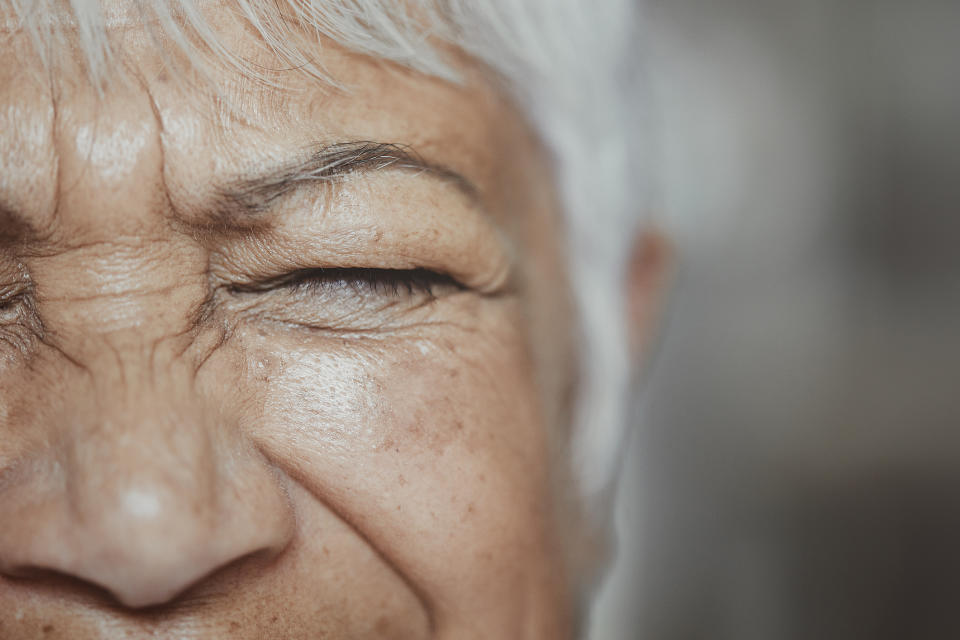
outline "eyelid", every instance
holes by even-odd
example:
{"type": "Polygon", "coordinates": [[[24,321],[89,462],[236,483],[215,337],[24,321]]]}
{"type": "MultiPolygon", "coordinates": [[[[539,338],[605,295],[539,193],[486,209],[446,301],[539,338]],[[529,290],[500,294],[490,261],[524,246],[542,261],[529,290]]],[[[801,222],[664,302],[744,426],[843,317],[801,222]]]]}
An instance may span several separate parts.
{"type": "Polygon", "coordinates": [[[363,286],[382,287],[392,287],[394,295],[399,295],[404,287],[407,294],[413,294],[418,291],[433,295],[434,287],[447,286],[459,291],[470,289],[448,274],[423,268],[405,269],[388,269],[363,267],[355,268],[309,268],[296,270],[274,277],[256,282],[238,283],[231,285],[231,290],[238,293],[261,293],[286,288],[306,287],[326,283],[333,285],[340,284],[359,290],[363,286]]]}

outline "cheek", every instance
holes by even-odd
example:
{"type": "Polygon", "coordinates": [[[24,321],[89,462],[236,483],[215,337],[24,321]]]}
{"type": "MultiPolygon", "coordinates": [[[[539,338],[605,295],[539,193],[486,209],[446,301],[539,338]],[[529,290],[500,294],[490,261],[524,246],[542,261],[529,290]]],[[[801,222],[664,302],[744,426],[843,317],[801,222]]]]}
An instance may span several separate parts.
{"type": "MultiPolygon", "coordinates": [[[[547,540],[549,495],[545,436],[527,345],[516,321],[519,313],[499,310],[474,321],[475,330],[453,323],[411,330],[397,337],[336,339],[291,334],[247,337],[247,375],[261,399],[249,430],[274,462],[315,496],[317,508],[329,508],[349,523],[386,558],[426,592],[455,594],[460,589],[463,601],[501,598],[538,573],[537,565],[549,566],[547,540]]],[[[514,605],[496,601],[506,613],[514,605]]]]}
{"type": "Polygon", "coordinates": [[[393,336],[335,338],[319,332],[278,333],[245,335],[245,378],[260,399],[253,429],[260,436],[296,446],[284,456],[296,458],[306,452],[330,452],[342,456],[400,456],[415,461],[436,461],[452,451],[480,454],[502,448],[530,463],[537,454],[543,436],[526,338],[505,313],[495,312],[475,323],[485,329],[449,322],[431,326],[407,328],[393,336]]]}

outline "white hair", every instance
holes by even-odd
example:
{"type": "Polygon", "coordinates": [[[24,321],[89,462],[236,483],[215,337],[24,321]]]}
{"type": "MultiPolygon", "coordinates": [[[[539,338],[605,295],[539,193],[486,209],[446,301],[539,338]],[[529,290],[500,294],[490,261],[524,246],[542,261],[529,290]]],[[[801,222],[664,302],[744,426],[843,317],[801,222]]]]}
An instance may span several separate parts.
{"type": "MultiPolygon", "coordinates": [[[[579,306],[583,340],[581,381],[572,437],[573,469],[588,510],[598,523],[606,518],[610,488],[617,469],[627,423],[626,404],[630,364],[625,324],[623,273],[629,246],[643,208],[645,191],[638,159],[642,144],[637,73],[637,21],[635,0],[292,0],[284,4],[296,22],[351,49],[456,82],[457,75],[437,44],[452,44],[488,66],[507,81],[507,85],[554,156],[569,237],[572,285],[579,306]]],[[[79,48],[93,79],[102,79],[113,54],[106,34],[111,20],[110,3],[99,0],[0,0],[0,10],[8,17],[7,32],[30,32],[46,65],[58,54],[79,48]],[[65,20],[74,41],[63,43],[65,20]]],[[[132,0],[123,6],[141,11],[145,20],[160,26],[166,39],[188,54],[198,54],[197,41],[210,53],[241,66],[218,40],[202,11],[204,0],[132,0]]],[[[235,0],[236,9],[277,53],[319,76],[325,75],[286,35],[290,26],[277,18],[274,1],[235,0]]]]}

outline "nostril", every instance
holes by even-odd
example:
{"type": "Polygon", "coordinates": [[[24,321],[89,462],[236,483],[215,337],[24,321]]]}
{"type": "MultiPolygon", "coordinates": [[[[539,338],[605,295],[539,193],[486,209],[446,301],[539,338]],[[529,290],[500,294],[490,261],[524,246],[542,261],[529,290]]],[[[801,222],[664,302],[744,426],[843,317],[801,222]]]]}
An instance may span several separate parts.
{"type": "MultiPolygon", "coordinates": [[[[133,582],[125,584],[118,582],[111,587],[95,587],[109,594],[110,599],[127,608],[140,609],[155,607],[175,603],[182,605],[187,601],[201,597],[209,597],[227,589],[226,585],[232,582],[232,578],[238,574],[245,572],[255,573],[274,560],[281,550],[274,548],[264,548],[230,559],[216,566],[208,564],[209,569],[182,572],[172,578],[160,571],[152,581],[141,576],[135,576],[133,582]]],[[[191,567],[195,568],[201,565],[191,563],[191,567]]]]}
{"type": "Polygon", "coordinates": [[[205,595],[209,595],[228,580],[228,576],[241,572],[247,565],[260,564],[273,559],[277,553],[277,549],[265,548],[237,556],[225,554],[220,561],[211,557],[197,558],[186,556],[172,562],[169,558],[154,563],[152,558],[142,559],[137,565],[122,567],[104,567],[99,571],[92,569],[85,574],[95,579],[81,578],[98,589],[109,594],[109,598],[125,608],[138,609],[160,606],[189,598],[202,588],[205,595]]]}

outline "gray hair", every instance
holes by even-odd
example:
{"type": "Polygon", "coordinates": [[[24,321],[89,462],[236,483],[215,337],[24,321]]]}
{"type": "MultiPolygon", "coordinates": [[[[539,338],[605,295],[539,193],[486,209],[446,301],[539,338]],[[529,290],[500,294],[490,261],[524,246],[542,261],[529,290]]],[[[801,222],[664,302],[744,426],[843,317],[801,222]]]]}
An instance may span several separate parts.
{"type": "MultiPolygon", "coordinates": [[[[637,66],[638,28],[635,0],[289,0],[284,8],[296,22],[353,50],[456,82],[459,76],[437,45],[454,45],[501,76],[555,158],[556,174],[568,229],[571,277],[583,331],[581,382],[572,436],[573,470],[586,506],[597,524],[606,518],[607,497],[614,480],[627,424],[626,407],[630,360],[626,347],[623,273],[630,242],[645,202],[637,151],[643,147],[637,66]]],[[[103,80],[113,54],[106,34],[117,4],[98,0],[0,0],[0,15],[6,19],[6,32],[29,32],[45,65],[55,64],[55,56],[78,47],[94,81],[103,80]]],[[[145,22],[158,25],[166,38],[192,59],[202,57],[196,43],[231,64],[243,66],[220,42],[201,11],[204,0],[131,0],[124,8],[139,11],[145,22]]],[[[275,1],[235,0],[235,8],[277,53],[320,78],[325,75],[286,33],[290,26],[277,18],[275,1]]]]}

